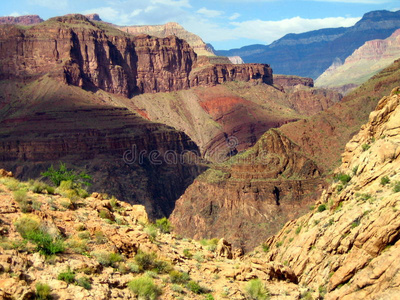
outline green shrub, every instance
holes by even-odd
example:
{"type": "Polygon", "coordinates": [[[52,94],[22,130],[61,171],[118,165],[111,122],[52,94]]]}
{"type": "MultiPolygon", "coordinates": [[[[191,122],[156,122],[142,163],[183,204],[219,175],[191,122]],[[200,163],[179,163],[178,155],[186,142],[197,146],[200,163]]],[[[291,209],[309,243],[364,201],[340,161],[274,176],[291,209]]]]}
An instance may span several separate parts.
{"type": "Polygon", "coordinates": [[[206,297],[203,299],[208,300],[214,300],[215,299],[212,294],[208,294],[204,296],[206,297]]]}
{"type": "Polygon", "coordinates": [[[381,182],[379,183],[383,186],[388,185],[386,184],[390,183],[390,180],[388,176],[383,176],[385,177],[381,177],[381,182]]]}
{"type": "Polygon", "coordinates": [[[27,200],[27,191],[23,189],[19,189],[21,190],[17,190],[13,192],[13,196],[15,201],[19,203],[27,200]]]}
{"type": "Polygon", "coordinates": [[[123,257],[118,253],[103,251],[100,251],[96,252],[91,253],[96,257],[98,262],[102,265],[108,267],[115,267],[116,265],[116,263],[123,261],[123,257]]]}
{"type": "Polygon", "coordinates": [[[400,192],[400,182],[398,181],[396,182],[395,183],[393,188],[393,192],[396,193],[400,192]]]}
{"type": "Polygon", "coordinates": [[[269,299],[269,293],[260,279],[251,279],[246,286],[246,292],[249,299],[256,300],[262,300],[269,299]]]}
{"type": "Polygon", "coordinates": [[[170,233],[171,231],[172,226],[169,220],[165,217],[164,217],[161,219],[156,220],[156,225],[160,232],[165,233],[170,233]]]}
{"type": "Polygon", "coordinates": [[[141,298],[147,300],[154,300],[158,298],[162,293],[162,290],[154,283],[152,279],[146,276],[142,276],[138,278],[133,280],[128,283],[128,286],[132,292],[139,296],[139,298],[141,298]]]}
{"type": "Polygon", "coordinates": [[[270,246],[267,244],[264,243],[261,245],[264,252],[268,252],[270,250],[270,246]]]}
{"type": "Polygon", "coordinates": [[[154,253],[147,253],[140,251],[135,255],[134,259],[140,270],[143,271],[150,270],[154,268],[154,266],[156,259],[156,254],[154,253]]]}
{"type": "Polygon", "coordinates": [[[298,226],[296,229],[295,234],[297,235],[301,232],[302,226],[298,226]]]}
{"type": "Polygon", "coordinates": [[[343,173],[339,173],[334,176],[334,180],[336,181],[340,181],[343,185],[345,185],[351,180],[351,176],[343,173]]]}
{"type": "Polygon", "coordinates": [[[36,251],[38,251],[42,254],[47,256],[59,253],[64,251],[64,247],[63,240],[57,237],[54,237],[48,233],[44,227],[40,225],[39,221],[33,217],[27,216],[23,216],[14,223],[17,230],[23,238],[37,245],[36,251]]]}
{"type": "Polygon", "coordinates": [[[322,212],[326,210],[326,205],[324,204],[322,204],[318,206],[318,212],[322,212]]]}
{"type": "Polygon", "coordinates": [[[84,232],[80,232],[78,235],[79,238],[82,239],[90,239],[91,237],[89,232],[87,231],[82,231],[84,232]]]}
{"type": "Polygon", "coordinates": [[[68,269],[64,272],[59,273],[57,279],[60,280],[64,281],[70,284],[74,283],[75,281],[75,274],[68,266],[68,269]]]}
{"type": "Polygon", "coordinates": [[[54,188],[50,186],[43,182],[35,180],[36,181],[30,182],[31,187],[30,188],[30,189],[32,192],[40,194],[43,193],[47,192],[49,194],[53,194],[54,192],[54,188]]]}
{"type": "Polygon", "coordinates": [[[76,284],[79,286],[80,286],[86,289],[86,290],[90,290],[91,288],[91,283],[89,278],[84,276],[82,277],[81,277],[76,280],[76,284]]]}
{"type": "Polygon", "coordinates": [[[188,258],[192,258],[193,256],[193,254],[188,250],[190,249],[184,249],[183,251],[183,255],[188,258]]]}
{"type": "Polygon", "coordinates": [[[53,165],[50,166],[46,172],[41,173],[42,177],[47,177],[53,182],[56,187],[60,186],[61,182],[64,181],[70,181],[73,183],[80,183],[86,185],[90,185],[89,181],[93,178],[91,176],[83,172],[82,172],[78,174],[76,171],[72,170],[68,170],[65,164],[61,162],[58,170],[54,169],[53,165]]]}
{"type": "Polygon", "coordinates": [[[283,241],[280,241],[276,243],[276,247],[279,248],[281,245],[282,247],[283,241]]]}
{"type": "Polygon", "coordinates": [[[184,272],[180,272],[176,270],[172,270],[169,274],[171,283],[178,284],[183,284],[187,283],[190,279],[190,278],[189,274],[184,272]]]}
{"type": "Polygon", "coordinates": [[[51,294],[50,296],[51,290],[51,289],[49,285],[48,284],[38,283],[36,285],[36,289],[35,298],[41,300],[47,300],[52,299],[51,294]]]}
{"type": "Polygon", "coordinates": [[[357,164],[352,170],[353,175],[356,175],[359,167],[357,164]]]}
{"type": "Polygon", "coordinates": [[[370,149],[371,146],[368,144],[363,144],[362,147],[363,152],[364,152],[370,149]]]}
{"type": "Polygon", "coordinates": [[[339,194],[344,188],[345,187],[341,184],[337,185],[336,189],[339,194]]]}
{"type": "Polygon", "coordinates": [[[195,281],[192,280],[188,282],[186,286],[190,291],[196,294],[200,294],[207,293],[208,291],[208,290],[201,286],[195,281]]]}
{"type": "Polygon", "coordinates": [[[97,231],[93,234],[95,235],[95,240],[97,244],[103,244],[107,242],[107,238],[102,231],[97,231]]]}
{"type": "Polygon", "coordinates": [[[155,224],[147,224],[144,229],[144,230],[149,236],[150,241],[154,242],[156,238],[158,233],[157,230],[157,228],[155,224]]]}

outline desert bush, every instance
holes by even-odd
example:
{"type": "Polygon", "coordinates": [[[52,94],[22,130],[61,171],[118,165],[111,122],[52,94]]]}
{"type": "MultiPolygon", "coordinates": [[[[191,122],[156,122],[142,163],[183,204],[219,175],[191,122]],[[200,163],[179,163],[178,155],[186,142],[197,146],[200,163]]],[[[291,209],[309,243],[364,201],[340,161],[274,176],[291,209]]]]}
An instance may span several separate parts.
{"type": "Polygon", "coordinates": [[[169,272],[169,275],[171,283],[178,284],[186,284],[190,279],[190,278],[189,274],[184,272],[180,272],[176,270],[171,270],[173,271],[169,272]]]}
{"type": "Polygon", "coordinates": [[[146,276],[142,276],[133,280],[128,283],[128,286],[132,292],[139,296],[139,298],[141,298],[147,300],[154,300],[158,298],[162,293],[162,290],[156,285],[152,279],[146,276]]]}
{"type": "Polygon", "coordinates": [[[88,248],[87,241],[74,238],[75,239],[70,239],[66,241],[66,247],[71,250],[75,253],[81,254],[85,254],[88,250],[88,248]]]}
{"type": "Polygon", "coordinates": [[[196,294],[200,294],[207,293],[208,291],[207,289],[199,285],[199,283],[195,281],[191,280],[186,285],[187,289],[196,294]]]}
{"type": "Polygon", "coordinates": [[[334,180],[336,181],[340,181],[343,185],[345,185],[351,180],[351,176],[343,173],[339,173],[334,176],[334,180]]]}
{"type": "Polygon", "coordinates": [[[74,283],[75,281],[75,272],[73,272],[68,266],[68,269],[64,272],[59,273],[57,279],[60,280],[64,281],[70,284],[74,283]]]}
{"type": "Polygon", "coordinates": [[[13,192],[13,197],[16,202],[20,202],[28,200],[27,199],[27,191],[24,189],[20,189],[13,192]]]}
{"type": "Polygon", "coordinates": [[[400,183],[398,180],[396,183],[395,181],[393,188],[393,192],[396,193],[400,192],[400,183]]]}
{"type": "Polygon", "coordinates": [[[270,246],[268,244],[262,243],[261,245],[264,252],[268,252],[270,250],[270,246]]]}
{"type": "Polygon", "coordinates": [[[270,298],[269,293],[260,279],[251,279],[246,286],[246,292],[249,299],[256,300],[265,300],[270,298]]]}
{"type": "Polygon", "coordinates": [[[149,236],[150,241],[154,242],[156,238],[158,233],[157,230],[157,228],[155,224],[147,224],[144,229],[144,230],[149,236]]]}
{"type": "Polygon", "coordinates": [[[184,249],[183,251],[183,255],[188,258],[192,258],[193,256],[193,255],[190,251],[189,249],[184,249]]]}
{"type": "Polygon", "coordinates": [[[91,237],[89,232],[87,231],[83,231],[79,233],[78,236],[79,238],[84,240],[86,239],[90,239],[91,237]]]}
{"type": "Polygon", "coordinates": [[[363,152],[364,152],[370,149],[371,145],[367,144],[362,144],[362,148],[363,152]]]}
{"type": "Polygon", "coordinates": [[[82,277],[81,277],[76,280],[76,284],[79,286],[80,286],[86,289],[86,290],[90,290],[92,288],[91,286],[91,282],[89,278],[84,276],[82,277]]]}
{"type": "Polygon", "coordinates": [[[326,210],[326,205],[324,204],[322,204],[318,206],[318,212],[322,212],[326,210]]]}
{"type": "Polygon", "coordinates": [[[383,176],[385,177],[381,177],[381,182],[379,183],[383,186],[388,185],[386,184],[390,183],[390,180],[388,176],[383,176]]]}
{"type": "Polygon", "coordinates": [[[103,244],[107,242],[108,241],[106,236],[105,235],[102,231],[97,231],[93,234],[95,235],[95,240],[97,244],[103,244]]]}
{"type": "Polygon", "coordinates": [[[99,251],[97,252],[93,252],[92,255],[96,257],[99,263],[103,265],[103,266],[110,267],[108,266],[115,267],[116,265],[116,263],[123,261],[123,257],[118,253],[103,251],[99,251]]]}
{"type": "Polygon", "coordinates": [[[166,233],[170,233],[171,231],[172,226],[169,220],[165,217],[164,217],[161,219],[156,220],[156,227],[161,231],[159,232],[166,233]]]}
{"type": "Polygon", "coordinates": [[[42,177],[47,177],[53,182],[56,187],[60,186],[61,182],[64,181],[70,181],[73,183],[77,183],[85,185],[90,185],[90,181],[92,177],[84,172],[78,173],[74,170],[68,169],[67,168],[65,164],[61,162],[58,170],[54,169],[53,165],[50,166],[46,172],[41,173],[42,177]]]}
{"type": "Polygon", "coordinates": [[[41,300],[47,300],[52,299],[51,294],[50,296],[51,290],[51,289],[49,285],[48,284],[38,283],[36,285],[36,289],[35,298],[41,300]]]}

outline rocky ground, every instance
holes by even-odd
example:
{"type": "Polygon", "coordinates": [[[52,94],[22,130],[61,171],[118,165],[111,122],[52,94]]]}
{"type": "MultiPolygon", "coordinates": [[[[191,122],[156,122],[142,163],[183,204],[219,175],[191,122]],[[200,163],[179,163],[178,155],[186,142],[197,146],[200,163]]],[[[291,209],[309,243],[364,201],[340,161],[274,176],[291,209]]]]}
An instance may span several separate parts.
{"type": "Polygon", "coordinates": [[[396,88],[389,97],[384,97],[370,116],[369,121],[347,145],[342,164],[336,171],[335,180],[308,214],[296,220],[289,221],[279,232],[253,251],[244,255],[240,249],[233,249],[225,239],[194,241],[169,233],[167,221],[150,224],[143,206],[133,206],[102,194],[95,193],[85,198],[78,197],[74,191],[65,187],[54,189],[40,182],[19,182],[2,169],[0,183],[0,231],[1,235],[0,254],[0,295],[5,299],[31,299],[39,296],[39,291],[56,299],[164,299],[396,299],[400,296],[398,265],[400,229],[399,206],[400,178],[398,172],[400,165],[400,88],[396,88]],[[28,234],[33,231],[42,235],[41,240],[28,234]],[[144,291],[137,286],[151,286],[144,291]],[[255,292],[257,282],[262,284],[255,292]]]}

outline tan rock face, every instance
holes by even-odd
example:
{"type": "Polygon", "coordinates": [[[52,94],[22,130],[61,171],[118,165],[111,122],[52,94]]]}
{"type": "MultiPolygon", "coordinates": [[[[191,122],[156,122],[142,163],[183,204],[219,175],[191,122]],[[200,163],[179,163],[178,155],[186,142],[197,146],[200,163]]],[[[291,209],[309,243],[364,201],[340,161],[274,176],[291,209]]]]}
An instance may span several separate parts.
{"type": "Polygon", "coordinates": [[[397,87],[390,95],[381,99],[375,111],[370,114],[369,122],[361,128],[360,132],[349,142],[343,155],[342,166],[335,173],[349,175],[348,179],[332,184],[317,203],[314,212],[288,223],[279,233],[266,242],[270,249],[266,257],[267,260],[285,262],[294,271],[301,284],[311,287],[325,295],[325,299],[394,299],[400,296],[400,287],[399,283],[400,269],[392,263],[399,255],[400,225],[398,209],[400,205],[398,193],[400,178],[396,171],[400,166],[400,132],[399,128],[400,98],[397,87]]]}

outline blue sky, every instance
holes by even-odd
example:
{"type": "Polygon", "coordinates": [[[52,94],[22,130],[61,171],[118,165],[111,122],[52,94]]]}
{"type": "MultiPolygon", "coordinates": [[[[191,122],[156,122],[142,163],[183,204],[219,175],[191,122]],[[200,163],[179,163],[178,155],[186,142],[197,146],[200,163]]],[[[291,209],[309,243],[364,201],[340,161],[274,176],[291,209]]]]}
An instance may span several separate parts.
{"type": "Polygon", "coordinates": [[[188,30],[201,36],[205,42],[209,42],[217,49],[229,49],[251,44],[268,44],[288,33],[298,33],[322,28],[346,26],[351,26],[361,18],[364,13],[375,10],[400,10],[400,1],[396,0],[296,0],[190,0],[90,0],[0,0],[0,16],[14,15],[37,14],[44,19],[70,13],[92,13],[97,12],[103,20],[120,25],[142,25],[163,24],[167,22],[178,22],[188,30]]]}

